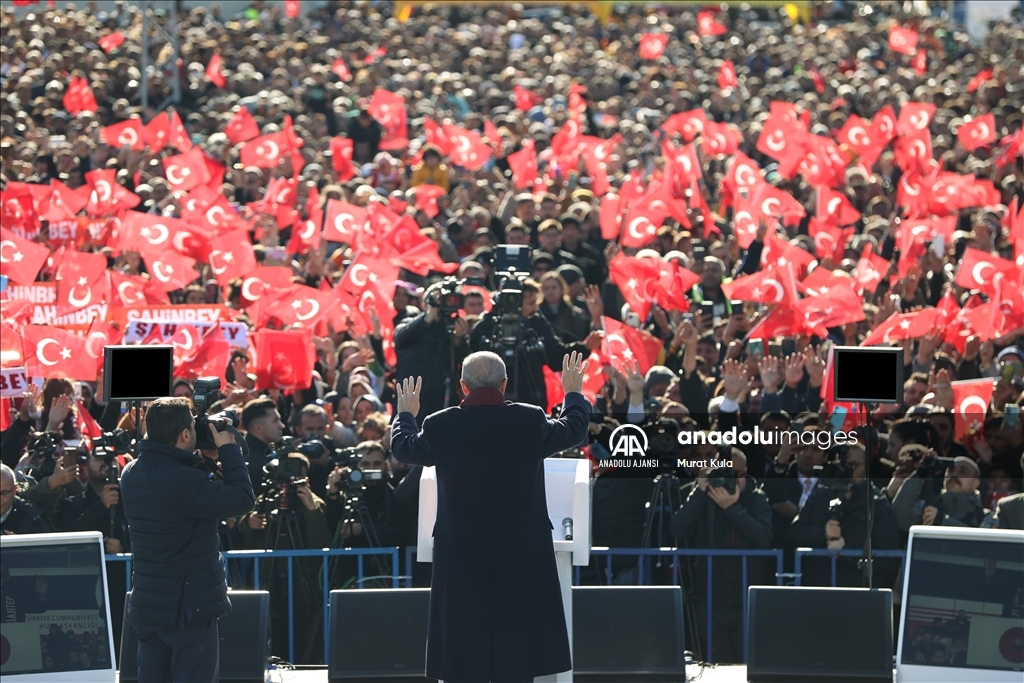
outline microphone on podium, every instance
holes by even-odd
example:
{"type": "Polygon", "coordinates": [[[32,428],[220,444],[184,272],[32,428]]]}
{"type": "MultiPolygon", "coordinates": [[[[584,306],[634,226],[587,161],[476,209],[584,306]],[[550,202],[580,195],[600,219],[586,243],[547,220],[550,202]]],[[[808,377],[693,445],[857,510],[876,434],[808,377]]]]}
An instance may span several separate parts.
{"type": "Polygon", "coordinates": [[[573,540],[573,521],[571,517],[567,517],[562,520],[562,525],[564,533],[564,540],[573,540]]]}

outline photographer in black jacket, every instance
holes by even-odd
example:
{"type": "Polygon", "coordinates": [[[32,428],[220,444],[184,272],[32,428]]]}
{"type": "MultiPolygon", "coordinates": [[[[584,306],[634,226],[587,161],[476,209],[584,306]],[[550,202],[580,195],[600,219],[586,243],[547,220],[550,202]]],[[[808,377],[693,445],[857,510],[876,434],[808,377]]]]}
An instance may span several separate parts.
{"type": "MultiPolygon", "coordinates": [[[[767,497],[755,480],[747,476],[746,456],[737,448],[726,448],[720,457],[731,462],[732,475],[723,478],[720,486],[710,486],[711,467],[701,468],[696,481],[684,503],[672,520],[672,534],[692,548],[764,549],[769,547],[772,537],[772,519],[767,497]]],[[[748,586],[742,583],[742,558],[727,557],[713,559],[712,604],[712,652],[703,653],[707,660],[719,663],[742,662],[744,658],[744,627],[742,611],[743,595],[748,586]]],[[[698,607],[698,624],[706,629],[707,591],[707,562],[701,557],[696,563],[695,579],[695,596],[698,607]]],[[[748,564],[748,584],[760,583],[759,571],[761,563],[751,560],[748,564]]]]}
{"type": "Polygon", "coordinates": [[[496,316],[500,314],[496,308],[486,314],[472,332],[470,346],[474,352],[484,350],[493,351],[503,357],[510,374],[515,368],[515,376],[510,376],[506,396],[511,400],[547,408],[547,400],[543,368],[544,364],[554,371],[561,371],[563,358],[574,351],[586,358],[591,351],[600,347],[604,332],[592,331],[582,343],[566,345],[554,332],[549,322],[538,314],[540,288],[537,282],[531,279],[525,279],[520,286],[510,282],[509,287],[521,289],[522,301],[519,311],[522,329],[519,340],[525,340],[524,347],[517,352],[513,363],[493,338],[498,327],[496,316]],[[508,395],[514,391],[514,396],[508,395]]]}
{"type": "Polygon", "coordinates": [[[218,619],[230,612],[223,561],[219,551],[218,520],[247,513],[253,508],[254,496],[243,457],[230,432],[210,427],[224,475],[221,483],[200,467],[203,458],[195,452],[197,437],[191,400],[184,398],[160,398],[151,404],[146,415],[147,438],[141,442],[139,457],[125,466],[120,489],[130,532],[133,554],[133,588],[129,602],[127,623],[137,630],[139,680],[216,681],[219,676],[219,654],[218,619]]]}
{"type": "Polygon", "coordinates": [[[448,318],[442,317],[440,297],[443,283],[438,283],[428,289],[424,296],[424,312],[403,319],[395,329],[394,336],[395,351],[397,356],[396,379],[400,383],[407,377],[424,376],[428,389],[422,399],[417,421],[445,407],[445,376],[448,372],[453,379],[447,389],[451,392],[447,405],[456,405],[458,401],[456,372],[463,359],[469,352],[468,338],[469,326],[465,318],[460,315],[448,318]]]}

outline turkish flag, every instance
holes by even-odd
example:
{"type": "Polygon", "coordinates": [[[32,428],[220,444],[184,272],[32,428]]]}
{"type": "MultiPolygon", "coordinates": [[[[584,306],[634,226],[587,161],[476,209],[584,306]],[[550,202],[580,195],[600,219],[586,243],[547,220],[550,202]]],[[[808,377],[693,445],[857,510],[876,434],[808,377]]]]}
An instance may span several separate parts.
{"type": "Polygon", "coordinates": [[[324,291],[304,285],[294,285],[288,290],[279,293],[271,299],[264,299],[260,309],[262,321],[266,321],[269,318],[275,318],[285,326],[305,327],[312,329],[318,321],[330,313],[332,307],[337,305],[337,299],[331,291],[324,291]]]}
{"type": "Polygon", "coordinates": [[[85,208],[89,215],[97,217],[106,215],[114,212],[133,208],[141,202],[141,198],[119,185],[116,181],[116,171],[112,169],[90,171],[84,175],[89,189],[89,198],[85,208]]]}
{"type": "Polygon", "coordinates": [[[173,346],[173,363],[176,368],[186,362],[193,361],[200,351],[203,334],[201,330],[195,326],[181,323],[177,325],[173,335],[167,341],[173,346]]]}
{"type": "Polygon", "coordinates": [[[297,18],[300,14],[300,4],[299,0],[285,0],[284,5],[285,15],[290,18],[297,18]]]}
{"type": "Polygon", "coordinates": [[[817,296],[809,296],[796,302],[795,306],[804,316],[810,327],[832,328],[845,324],[859,322],[865,320],[862,298],[857,294],[851,284],[838,285],[817,296]]]}
{"type": "Polygon", "coordinates": [[[702,151],[709,156],[726,156],[736,154],[741,136],[740,133],[727,124],[708,121],[704,125],[701,142],[702,151]]]}
{"type": "MultiPolygon", "coordinates": [[[[26,185],[32,197],[39,219],[55,222],[75,220],[76,216],[86,205],[88,199],[81,196],[56,179],[51,179],[51,185],[42,185],[32,184],[26,185]]],[[[18,183],[8,183],[8,190],[12,189],[18,183]]]]}
{"type": "Polygon", "coordinates": [[[872,121],[872,140],[883,147],[896,137],[896,127],[897,120],[891,105],[886,105],[873,116],[872,121]]]}
{"type": "Polygon", "coordinates": [[[189,359],[177,364],[173,372],[173,376],[193,380],[200,377],[209,376],[217,376],[221,381],[222,387],[227,385],[225,374],[232,350],[230,345],[221,332],[218,326],[214,325],[209,328],[202,337],[198,349],[189,359]]]}
{"type": "Polygon", "coordinates": [[[522,149],[507,156],[507,161],[512,173],[516,189],[521,189],[529,186],[538,178],[538,167],[534,141],[530,137],[523,141],[522,149]]]}
{"type": "Polygon", "coordinates": [[[792,337],[804,334],[807,329],[807,322],[802,313],[794,307],[778,306],[773,308],[770,312],[752,326],[746,337],[747,341],[751,339],[771,340],[781,337],[792,337]]]}
{"type": "Polygon", "coordinates": [[[894,148],[894,155],[898,166],[905,171],[914,171],[925,176],[931,172],[934,166],[932,142],[930,131],[922,130],[914,133],[901,136],[897,139],[894,148]]]}
{"type": "Polygon", "coordinates": [[[707,11],[700,11],[697,15],[697,20],[698,32],[702,37],[717,36],[725,34],[728,29],[723,24],[719,22],[714,13],[707,11]]]}
{"type": "Polygon", "coordinates": [[[324,239],[330,242],[343,242],[350,245],[354,244],[357,234],[367,220],[367,210],[357,206],[336,200],[327,200],[327,219],[324,223],[324,239]]]}
{"type": "Polygon", "coordinates": [[[426,138],[426,143],[436,146],[440,151],[443,156],[447,156],[450,152],[452,148],[452,144],[444,130],[444,128],[430,117],[424,117],[423,121],[424,131],[426,138]]]}
{"type": "Polygon", "coordinates": [[[373,94],[367,110],[373,118],[379,122],[384,129],[385,134],[380,143],[380,149],[385,150],[401,149],[408,146],[407,117],[404,97],[378,88],[373,94]]]}
{"type": "Polygon", "coordinates": [[[1016,263],[972,247],[968,247],[963,254],[954,282],[966,289],[975,289],[989,295],[994,294],[994,285],[993,281],[996,273],[1002,273],[1004,277],[1011,278],[1015,277],[1017,273],[1016,263]]]}
{"type": "Polygon", "coordinates": [[[853,274],[855,280],[860,288],[873,293],[889,269],[889,262],[881,256],[873,253],[871,244],[866,244],[855,268],[853,274]]]}
{"type": "Polygon", "coordinates": [[[669,36],[665,34],[645,33],[640,36],[639,43],[639,58],[647,60],[657,60],[663,53],[666,46],[669,41],[669,36]]]}
{"type": "Polygon", "coordinates": [[[920,76],[927,74],[927,51],[923,48],[919,48],[912,61],[913,66],[916,72],[920,76]]]}
{"type": "Polygon", "coordinates": [[[209,264],[219,284],[223,287],[236,278],[241,277],[252,271],[256,266],[256,260],[247,230],[241,230],[225,233],[215,238],[210,241],[209,264]]]}
{"type": "Polygon", "coordinates": [[[629,374],[627,363],[634,360],[639,364],[639,372],[644,375],[657,361],[659,353],[663,346],[663,342],[647,332],[629,326],[604,315],[601,320],[605,331],[605,337],[602,344],[602,349],[615,370],[625,375],[629,374]]]}
{"type": "Polygon", "coordinates": [[[277,165],[282,155],[293,150],[292,141],[285,131],[281,131],[256,138],[244,144],[240,151],[241,162],[246,166],[255,166],[259,168],[272,168],[277,165]]]}
{"type": "Polygon", "coordinates": [[[845,195],[825,187],[819,187],[817,193],[817,204],[816,211],[818,220],[836,226],[853,224],[860,220],[861,215],[845,195]]]}
{"type": "Polygon", "coordinates": [[[731,205],[732,197],[739,195],[741,189],[746,190],[750,196],[757,184],[762,180],[762,176],[759,165],[742,152],[738,152],[734,157],[722,182],[723,195],[723,205],[731,205]],[[725,201],[728,196],[729,202],[725,201]]]}
{"type": "Polygon", "coordinates": [[[200,185],[205,185],[209,182],[210,176],[205,161],[204,155],[201,148],[196,147],[189,151],[175,156],[163,157],[162,162],[166,178],[173,191],[188,191],[200,185]]]}
{"type": "Polygon", "coordinates": [[[96,362],[87,352],[85,338],[56,327],[40,325],[26,325],[23,329],[23,339],[26,365],[29,376],[42,378],[59,377],[84,381],[95,381],[97,374],[96,362]]]}
{"type": "Polygon", "coordinates": [[[8,278],[16,284],[29,285],[34,282],[39,271],[46,262],[50,255],[49,247],[21,238],[6,228],[0,227],[0,273],[8,278]]]}
{"type": "Polygon", "coordinates": [[[996,141],[996,128],[994,116],[991,112],[973,119],[961,125],[956,132],[958,140],[966,150],[971,151],[996,141]]]}
{"type": "Polygon", "coordinates": [[[870,121],[865,120],[855,114],[850,114],[845,124],[836,136],[837,142],[846,146],[854,152],[869,166],[874,164],[887,142],[877,135],[874,124],[870,121]]]}
{"type": "Polygon", "coordinates": [[[786,224],[795,226],[799,224],[806,213],[802,205],[790,194],[762,180],[755,187],[754,191],[750,197],[750,202],[755,212],[755,221],[762,217],[781,218],[786,224]]]}
{"type": "Polygon", "coordinates": [[[162,291],[168,292],[186,287],[198,278],[199,274],[194,269],[195,260],[173,251],[154,249],[142,252],[142,256],[147,265],[147,269],[162,291]]]}
{"type": "Polygon", "coordinates": [[[955,426],[955,437],[958,441],[970,434],[978,434],[982,432],[985,418],[990,406],[996,380],[989,378],[972,380],[956,381],[951,382],[951,388],[953,395],[955,426]]]}
{"type": "Polygon", "coordinates": [[[731,282],[722,284],[722,290],[729,299],[733,299],[791,306],[797,302],[796,286],[792,271],[789,267],[782,267],[773,266],[750,275],[737,278],[731,282]]]}
{"type": "Polygon", "coordinates": [[[674,114],[661,126],[662,130],[668,135],[680,134],[684,142],[690,142],[699,134],[703,131],[707,121],[706,115],[703,109],[694,109],[685,112],[674,114]]]}
{"type": "Polygon", "coordinates": [[[717,81],[719,89],[723,91],[729,89],[737,87],[738,83],[734,63],[730,60],[725,60],[721,66],[718,73],[717,81]]]}
{"type": "Polygon", "coordinates": [[[108,283],[111,299],[111,305],[128,307],[140,305],[147,303],[143,290],[145,285],[149,280],[140,276],[129,276],[114,270],[107,270],[108,283]]]}
{"type": "Polygon", "coordinates": [[[936,111],[936,105],[930,103],[914,102],[909,102],[901,106],[899,117],[896,124],[896,131],[898,135],[906,135],[913,136],[919,132],[928,129],[936,111]]]}
{"type": "Polygon", "coordinates": [[[79,309],[89,305],[105,301],[107,281],[105,275],[108,260],[102,254],[73,251],[68,251],[62,257],[55,277],[58,293],[57,300],[58,306],[66,306],[73,309],[79,309]]]}
{"type": "Polygon", "coordinates": [[[338,287],[355,295],[359,295],[371,282],[379,285],[382,291],[390,292],[394,286],[394,281],[398,279],[399,268],[384,259],[377,258],[365,252],[358,252],[353,259],[338,283],[338,287]]]}
{"type": "Polygon", "coordinates": [[[331,139],[330,147],[332,162],[332,166],[338,181],[343,182],[349,180],[357,174],[352,162],[353,148],[353,140],[346,138],[335,137],[331,139]]]}
{"type": "Polygon", "coordinates": [[[654,239],[658,229],[668,215],[667,204],[659,197],[655,197],[656,192],[648,191],[628,212],[619,238],[620,244],[624,247],[643,247],[654,239]]]}
{"type": "Polygon", "coordinates": [[[450,155],[453,164],[471,170],[478,170],[490,159],[492,151],[491,147],[482,141],[481,135],[476,131],[469,131],[446,123],[443,130],[452,144],[450,155]]]}
{"type": "Polygon", "coordinates": [[[105,127],[101,131],[101,137],[106,145],[119,149],[127,144],[133,151],[144,151],[146,146],[143,127],[140,119],[132,118],[120,123],[105,127]]]}
{"type": "Polygon", "coordinates": [[[918,40],[918,33],[911,29],[905,29],[895,25],[890,31],[888,45],[895,52],[907,55],[911,55],[915,54],[918,40]]]}
{"type": "Polygon", "coordinates": [[[383,240],[392,246],[397,254],[401,254],[426,242],[436,248],[436,244],[431,239],[421,232],[420,227],[411,216],[406,215],[387,229],[383,235],[383,240]]]}
{"type": "Polygon", "coordinates": [[[610,192],[601,197],[599,208],[599,222],[602,239],[607,241],[614,240],[618,237],[620,230],[622,219],[621,213],[623,204],[620,195],[610,192]]]}
{"type": "Polygon", "coordinates": [[[125,42],[125,36],[119,31],[110,33],[100,38],[95,42],[108,54],[125,42]]]}
{"type": "Polygon", "coordinates": [[[245,106],[241,106],[233,118],[229,121],[224,130],[225,133],[232,145],[236,145],[258,137],[260,133],[259,129],[249,110],[245,106]]]}
{"type": "Polygon", "coordinates": [[[966,87],[967,92],[971,93],[975,91],[984,83],[993,77],[994,71],[990,68],[981,71],[973,77],[966,87]]]}
{"type": "Polygon", "coordinates": [[[788,241],[783,237],[776,236],[772,231],[768,231],[765,237],[761,260],[762,266],[768,266],[775,263],[780,267],[784,267],[788,264],[792,264],[794,277],[799,280],[805,277],[810,266],[815,260],[813,255],[799,246],[788,241]]]}
{"type": "Polygon", "coordinates": [[[104,346],[120,344],[123,338],[123,333],[115,327],[112,323],[97,316],[92,321],[85,337],[85,350],[95,363],[98,372],[102,367],[104,360],[104,346]]]}
{"type": "Polygon", "coordinates": [[[438,199],[447,195],[447,192],[441,187],[429,184],[425,184],[412,188],[415,195],[415,202],[417,210],[423,211],[432,218],[438,215],[440,211],[438,204],[438,199]]]}
{"type": "Polygon", "coordinates": [[[211,58],[206,68],[205,72],[207,79],[217,87],[222,89],[226,86],[227,82],[223,72],[222,60],[219,53],[215,53],[211,58]]]}
{"type": "Polygon", "coordinates": [[[543,102],[543,97],[532,92],[522,86],[516,85],[513,89],[514,104],[516,109],[524,112],[529,110],[543,102]]]}
{"type": "Polygon", "coordinates": [[[319,203],[319,194],[315,186],[309,192],[306,203],[306,214],[308,218],[296,225],[291,234],[288,246],[288,253],[305,253],[310,249],[319,248],[321,242],[324,213],[319,203]]]}
{"type": "Polygon", "coordinates": [[[814,240],[816,253],[819,259],[831,258],[834,264],[838,264],[843,260],[846,247],[854,232],[854,227],[843,228],[812,218],[808,226],[808,233],[814,240]]]}
{"type": "Polygon", "coordinates": [[[747,249],[756,238],[756,234],[759,228],[759,224],[755,215],[756,211],[752,207],[750,201],[741,195],[737,195],[734,202],[733,225],[733,231],[740,249],[747,249]]]}
{"type": "Polygon", "coordinates": [[[157,154],[167,145],[169,126],[169,121],[167,116],[164,112],[160,112],[147,124],[143,128],[143,136],[146,144],[153,154],[157,154]]]}
{"type": "Polygon", "coordinates": [[[864,340],[861,346],[886,345],[894,341],[920,338],[928,335],[934,330],[938,311],[934,308],[925,308],[914,312],[894,314],[875,328],[864,340]]]}
{"type": "Polygon", "coordinates": [[[257,361],[256,374],[256,388],[261,389],[304,389],[311,386],[315,355],[309,354],[313,349],[311,328],[283,331],[262,329],[253,333],[257,361]]]}
{"type": "MultiPolygon", "coordinates": [[[[665,160],[666,174],[670,173],[681,187],[687,187],[693,179],[702,179],[703,175],[701,165],[694,146],[690,143],[679,148],[666,138],[662,143],[662,153],[665,160]]],[[[670,189],[675,190],[674,186],[670,184],[670,189]]]]}
{"type": "MultiPolygon", "coordinates": [[[[4,319],[0,324],[0,367],[5,368],[25,366],[24,349],[23,342],[19,324],[8,318],[4,309],[4,319]]],[[[0,300],[0,306],[10,303],[10,300],[0,300]]],[[[30,302],[20,302],[31,306],[30,302]]]]}
{"type": "Polygon", "coordinates": [[[265,294],[290,288],[292,284],[292,271],[290,267],[284,266],[258,266],[243,277],[239,293],[240,297],[240,305],[244,308],[253,304],[262,299],[265,294]]]}
{"type": "Polygon", "coordinates": [[[182,121],[177,111],[173,110],[170,112],[168,132],[168,145],[175,148],[180,152],[187,152],[193,148],[193,144],[191,138],[186,130],[182,121]]]}
{"type": "Polygon", "coordinates": [[[179,231],[186,229],[186,224],[178,219],[133,211],[126,211],[123,216],[116,238],[111,245],[122,251],[129,251],[140,252],[156,247],[164,249],[177,249],[176,244],[180,241],[177,235],[179,231]]]}
{"type": "Polygon", "coordinates": [[[65,109],[70,114],[74,116],[83,111],[96,112],[98,107],[96,100],[87,79],[80,76],[73,76],[68,85],[62,103],[65,109]]]}
{"type": "Polygon", "coordinates": [[[646,319],[652,303],[656,303],[664,308],[671,310],[688,310],[689,305],[685,300],[686,294],[696,282],[694,274],[656,259],[648,258],[640,259],[619,253],[609,263],[609,273],[612,280],[618,287],[630,309],[638,314],[642,321],[646,319]]]}
{"type": "Polygon", "coordinates": [[[347,82],[352,79],[352,75],[344,60],[340,57],[335,59],[330,70],[341,80],[347,82]]]}
{"type": "Polygon", "coordinates": [[[770,105],[770,113],[763,126],[756,145],[756,149],[767,156],[780,161],[789,157],[793,152],[794,148],[802,144],[808,136],[808,131],[799,118],[795,107],[792,103],[773,101],[770,105]]]}

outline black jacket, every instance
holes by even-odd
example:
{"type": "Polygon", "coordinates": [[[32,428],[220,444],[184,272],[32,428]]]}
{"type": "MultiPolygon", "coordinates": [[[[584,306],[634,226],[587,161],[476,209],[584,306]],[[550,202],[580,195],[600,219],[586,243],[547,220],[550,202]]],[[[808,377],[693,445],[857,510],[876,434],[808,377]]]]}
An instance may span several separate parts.
{"type": "Polygon", "coordinates": [[[142,440],[139,458],[126,465],[121,481],[121,495],[129,526],[134,558],[128,621],[137,626],[180,630],[193,620],[212,620],[230,613],[224,565],[219,549],[218,520],[247,513],[253,508],[254,495],[239,447],[233,444],[220,447],[218,452],[223,471],[223,482],[213,481],[213,475],[197,467],[203,462],[200,456],[149,440],[142,440]]]}
{"type": "MultiPolygon", "coordinates": [[[[863,486],[855,486],[848,500],[831,488],[820,487],[812,491],[800,512],[788,529],[787,544],[793,547],[825,548],[828,544],[824,528],[831,518],[830,507],[833,500],[841,500],[835,511],[845,543],[844,550],[864,550],[867,535],[865,494],[863,486]]],[[[872,525],[872,545],[874,550],[891,550],[900,548],[900,539],[895,516],[885,495],[878,488],[871,486],[874,502],[872,525]]],[[[831,586],[831,558],[805,558],[803,565],[802,585],[831,586]]],[[[857,587],[864,585],[864,576],[856,557],[839,557],[837,561],[836,586],[857,587]]],[[[893,587],[899,563],[890,558],[875,558],[873,587],[893,587]]]]}
{"type": "MultiPolygon", "coordinates": [[[[695,483],[684,488],[692,487],[683,505],[673,517],[671,528],[673,535],[691,548],[712,549],[764,549],[770,546],[772,535],[771,512],[766,495],[753,479],[748,477],[738,501],[724,510],[703,490],[695,483]]],[[[745,588],[742,584],[742,558],[725,557],[713,559],[712,599],[716,605],[741,605],[745,588]]],[[[707,601],[707,560],[699,557],[696,563],[695,579],[696,599],[703,603],[707,601]]],[[[749,561],[747,584],[764,581],[765,562],[749,561]]]]}
{"type": "MultiPolygon", "coordinates": [[[[532,330],[543,344],[543,349],[518,354],[515,375],[508,369],[510,373],[506,395],[522,403],[526,403],[547,409],[547,397],[543,369],[544,365],[557,372],[561,371],[564,356],[573,351],[581,353],[585,357],[589,356],[589,351],[583,343],[565,344],[555,334],[550,324],[539,313],[522,319],[523,330],[532,330]]],[[[472,332],[470,342],[473,351],[490,350],[503,356],[507,369],[511,360],[500,350],[488,347],[482,343],[483,339],[491,336],[495,331],[496,322],[491,313],[487,313],[472,332]]]]}
{"type": "Polygon", "coordinates": [[[59,504],[57,516],[57,527],[63,531],[100,531],[105,538],[116,538],[120,541],[125,552],[130,552],[130,540],[127,530],[127,524],[121,502],[113,507],[113,518],[110,509],[104,505],[100,497],[88,483],[81,493],[63,498],[59,504]]]}
{"type": "Polygon", "coordinates": [[[246,462],[250,481],[253,488],[257,492],[261,490],[263,482],[266,476],[263,470],[263,468],[268,460],[267,454],[273,451],[272,444],[268,444],[262,441],[250,433],[246,433],[244,440],[248,448],[248,454],[246,462]]]}
{"type": "Polygon", "coordinates": [[[16,497],[7,518],[0,525],[0,532],[5,533],[9,532],[15,534],[29,534],[48,533],[53,531],[40,510],[34,506],[20,498],[16,497]]]}
{"type": "Polygon", "coordinates": [[[9,428],[0,433],[0,460],[14,470],[19,461],[27,441],[32,431],[33,420],[23,420],[19,417],[12,422],[9,428]]]}
{"type": "MultiPolygon", "coordinates": [[[[440,319],[432,323],[426,323],[424,312],[414,316],[403,319],[394,331],[394,344],[397,357],[396,379],[400,384],[405,378],[423,376],[423,389],[420,403],[421,407],[417,419],[419,423],[427,416],[445,408],[445,371],[452,359],[451,336],[440,319]]],[[[457,389],[458,383],[457,369],[469,351],[468,345],[464,339],[454,347],[454,365],[451,369],[452,380],[450,405],[456,405],[458,401],[457,389]]]]}

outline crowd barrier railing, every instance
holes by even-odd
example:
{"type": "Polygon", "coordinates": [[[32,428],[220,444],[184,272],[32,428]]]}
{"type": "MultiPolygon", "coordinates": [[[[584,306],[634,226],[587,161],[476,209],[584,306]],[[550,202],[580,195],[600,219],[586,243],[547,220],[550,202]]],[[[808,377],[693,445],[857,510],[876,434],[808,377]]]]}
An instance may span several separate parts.
{"type": "MultiPolygon", "coordinates": [[[[840,556],[864,559],[864,551],[860,549],[848,549],[836,550],[821,548],[796,548],[795,553],[794,571],[795,577],[795,585],[802,586],[803,563],[804,557],[827,557],[831,559],[831,586],[836,588],[837,576],[837,560],[840,556]]],[[[872,558],[899,558],[901,562],[905,561],[906,552],[902,550],[872,550],[872,558]]]]}

